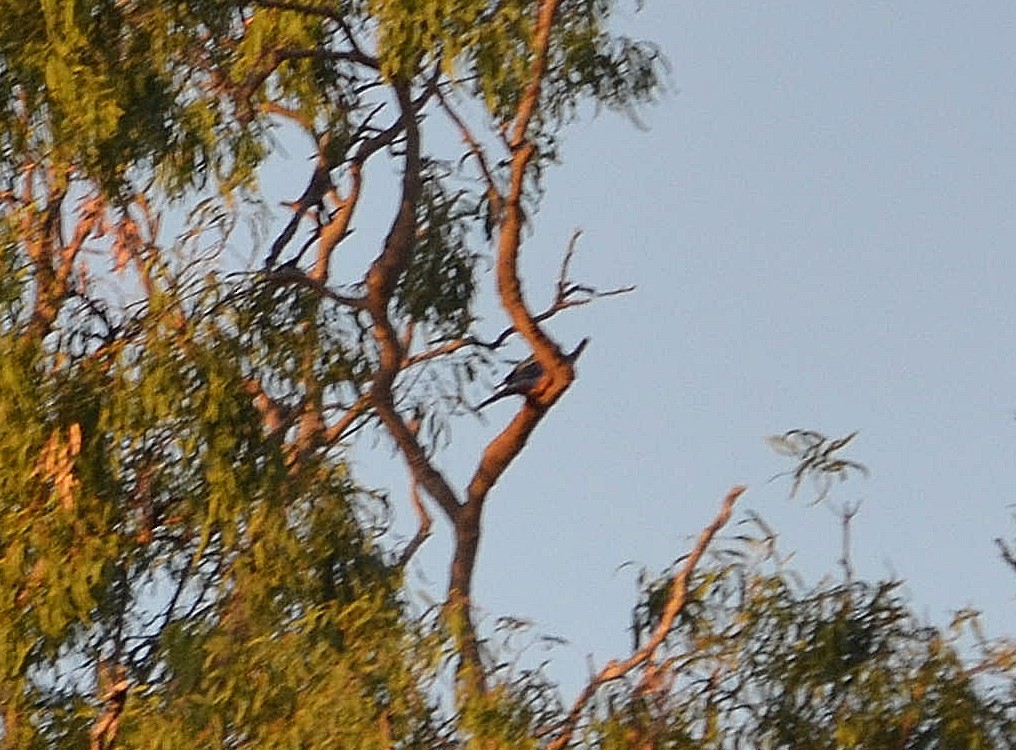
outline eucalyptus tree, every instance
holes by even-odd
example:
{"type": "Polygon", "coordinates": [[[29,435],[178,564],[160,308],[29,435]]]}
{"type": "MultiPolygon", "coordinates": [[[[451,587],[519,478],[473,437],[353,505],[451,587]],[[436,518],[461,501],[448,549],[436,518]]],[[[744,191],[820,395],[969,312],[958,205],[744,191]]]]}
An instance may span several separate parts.
{"type": "Polygon", "coordinates": [[[576,350],[564,351],[542,325],[548,318],[598,293],[561,275],[553,307],[536,312],[524,298],[517,265],[528,215],[537,210],[559,133],[586,101],[627,111],[653,99],[661,62],[655,48],[610,33],[611,1],[445,2],[88,0],[74,3],[4,0],[0,48],[2,415],[8,427],[0,438],[4,612],[0,612],[0,690],[4,744],[131,745],[429,746],[454,736],[434,706],[441,693],[432,682],[451,664],[463,695],[484,696],[489,687],[470,607],[482,513],[491,489],[574,378],[576,350]],[[468,486],[455,488],[441,471],[432,448],[446,420],[470,410],[471,383],[512,336],[522,338],[539,361],[541,377],[526,392],[512,421],[486,449],[468,486]],[[388,508],[350,477],[343,446],[362,430],[382,430],[406,460],[422,530],[406,549],[391,551],[378,542],[388,508]],[[431,504],[454,531],[446,605],[436,621],[410,612],[401,585],[403,565],[425,538],[431,504]],[[372,190],[393,192],[387,232],[365,237],[355,219],[372,190]],[[471,311],[480,294],[493,292],[508,318],[504,330],[484,341],[471,311]],[[266,179],[290,194],[282,222],[245,235],[241,218],[264,219],[266,179]],[[305,142],[313,158],[283,170],[265,164],[274,151],[305,142]],[[492,253],[497,287],[487,291],[477,261],[492,253]],[[357,272],[342,262],[353,245],[370,256],[357,272]]]}
{"type": "MultiPolygon", "coordinates": [[[[709,555],[744,488],[733,488],[686,558],[647,587],[635,611],[633,653],[603,666],[569,706],[540,673],[504,674],[475,628],[472,584],[484,512],[494,487],[571,383],[584,342],[557,343],[544,325],[554,316],[606,294],[569,277],[574,242],[566,249],[550,306],[535,310],[524,295],[518,262],[564,127],[592,106],[633,114],[657,95],[663,63],[655,48],[611,31],[612,0],[76,0],[0,0],[0,485],[0,746],[16,747],[789,747],[802,731],[820,747],[902,747],[1003,746],[1013,737],[1003,698],[979,688],[951,642],[905,626],[891,590],[848,587],[809,598],[737,559],[709,555]],[[458,488],[440,466],[450,420],[472,414],[484,375],[513,338],[534,356],[498,392],[518,396],[511,420],[482,451],[469,481],[458,488]],[[404,502],[360,486],[346,461],[348,442],[363,434],[385,435],[401,457],[410,477],[404,502]],[[427,538],[434,516],[451,530],[447,588],[436,611],[422,611],[406,592],[404,567],[427,538]],[[921,709],[889,744],[866,744],[836,729],[851,706],[868,718],[916,705],[921,709]],[[392,509],[420,520],[415,538],[396,549],[384,534],[392,509]],[[485,336],[474,311],[485,295],[501,306],[506,325],[485,336]],[[387,206],[387,228],[371,235],[367,206],[387,206]],[[287,195],[281,222],[266,220],[269,193],[287,195]],[[278,165],[279,154],[305,148],[312,158],[278,165]],[[853,703],[828,701],[844,685],[853,703]],[[948,707],[968,724],[945,724],[948,707]],[[926,687],[942,677],[953,692],[926,687]],[[816,649],[795,657],[802,638],[816,649]]],[[[980,666],[1004,685],[1013,671],[995,651],[980,666]]],[[[827,451],[801,471],[839,466],[827,451]]]]}

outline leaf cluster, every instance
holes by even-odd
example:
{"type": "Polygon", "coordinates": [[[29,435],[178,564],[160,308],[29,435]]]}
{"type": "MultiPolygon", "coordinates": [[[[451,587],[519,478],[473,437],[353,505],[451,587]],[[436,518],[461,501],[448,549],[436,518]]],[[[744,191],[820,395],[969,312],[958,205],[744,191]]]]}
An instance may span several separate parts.
{"type": "MultiPolygon", "coordinates": [[[[81,743],[93,715],[95,674],[108,659],[126,667],[133,688],[121,718],[120,741],[150,747],[224,746],[293,747],[333,746],[339,735],[381,745],[401,737],[409,748],[436,734],[427,688],[441,643],[435,631],[407,616],[400,572],[377,546],[369,497],[357,489],[339,455],[319,449],[295,458],[280,439],[271,439],[245,385],[254,371],[273,365],[250,327],[238,328],[239,313],[221,293],[222,285],[197,285],[159,273],[144,305],[117,320],[114,342],[88,350],[46,350],[20,331],[0,336],[0,415],[9,427],[0,438],[0,590],[7,592],[0,607],[0,696],[5,709],[4,738],[11,745],[81,743]]],[[[273,361],[302,360],[318,340],[270,338],[273,361]]],[[[66,326],[89,325],[83,315],[66,326]]]]}
{"type": "MultiPolygon", "coordinates": [[[[599,701],[599,720],[591,723],[586,741],[594,747],[636,747],[649,738],[663,746],[689,748],[819,748],[823,750],[947,748],[1007,748],[1016,740],[1016,674],[986,640],[974,648],[962,639],[963,630],[947,630],[922,623],[909,606],[897,581],[804,584],[793,573],[735,546],[723,551],[713,564],[699,572],[693,600],[667,637],[667,649],[653,675],[605,690],[599,701]]],[[[635,614],[635,630],[646,634],[657,622],[659,595],[669,577],[649,582],[635,614]]]]}

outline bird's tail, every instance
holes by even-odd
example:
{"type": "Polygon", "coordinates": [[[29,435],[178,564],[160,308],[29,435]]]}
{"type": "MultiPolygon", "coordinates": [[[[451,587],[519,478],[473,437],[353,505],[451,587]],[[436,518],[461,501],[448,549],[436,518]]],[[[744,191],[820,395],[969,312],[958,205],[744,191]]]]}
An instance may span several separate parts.
{"type": "Polygon", "coordinates": [[[495,393],[483,401],[475,407],[475,411],[480,411],[491,404],[513,394],[509,391],[500,391],[495,393]]]}

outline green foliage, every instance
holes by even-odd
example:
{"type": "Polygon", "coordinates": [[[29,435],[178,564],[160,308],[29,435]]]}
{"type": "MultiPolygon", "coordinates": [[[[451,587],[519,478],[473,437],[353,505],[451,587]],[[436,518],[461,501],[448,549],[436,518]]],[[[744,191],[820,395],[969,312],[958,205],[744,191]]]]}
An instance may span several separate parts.
{"type": "MultiPolygon", "coordinates": [[[[280,438],[269,436],[245,385],[257,371],[282,394],[308,387],[318,375],[356,386],[355,332],[306,291],[256,280],[232,286],[214,275],[190,283],[158,271],[144,306],[114,323],[120,337],[111,345],[48,350],[23,334],[0,337],[0,419],[13,428],[0,433],[0,591],[0,687],[5,707],[22,721],[4,725],[10,747],[78,747],[95,724],[94,673],[100,661],[114,658],[130,669],[132,685],[117,737],[124,747],[415,747],[537,748],[566,715],[554,689],[539,673],[489,673],[489,692],[462,695],[454,713],[442,706],[439,677],[449,641],[439,628],[407,607],[403,575],[378,546],[370,500],[353,483],[340,454],[312,446],[298,463],[280,438]]],[[[662,670],[600,688],[574,744],[599,748],[781,748],[806,746],[825,749],[1008,748],[1016,741],[1016,676],[1009,653],[986,641],[965,646],[961,633],[925,625],[912,613],[896,582],[801,584],[792,573],[747,553],[768,545],[752,542],[723,551],[692,580],[691,599],[665,641],[662,670]]],[[[658,624],[670,575],[648,584],[634,620],[638,646],[658,624]]],[[[87,315],[78,314],[66,326],[88,328],[87,315]]]]}
{"type": "MultiPolygon", "coordinates": [[[[657,93],[664,64],[655,48],[611,33],[612,0],[562,0],[550,33],[546,80],[532,89],[537,0],[309,0],[300,3],[132,0],[0,0],[0,425],[0,747],[95,747],[105,713],[116,708],[115,744],[141,748],[536,748],[546,746],[570,718],[555,687],[537,670],[513,674],[503,663],[455,683],[448,679],[470,620],[417,611],[387,531],[388,506],[353,477],[343,441],[377,417],[370,408],[381,360],[376,311],[365,312],[362,277],[338,287],[331,273],[347,256],[331,251],[357,231],[350,222],[371,158],[402,158],[414,145],[394,93],[408,89],[421,138],[420,171],[405,175],[396,215],[414,219],[384,312],[402,342],[443,342],[392,373],[395,409],[416,414],[421,444],[442,434],[441,414],[463,408],[465,389],[490,355],[474,350],[479,250],[495,233],[512,157],[480,159],[484,138],[502,145],[526,95],[537,92],[527,138],[536,148],[520,197],[528,213],[538,208],[543,170],[556,159],[559,129],[589,105],[632,113],[657,93]],[[256,180],[284,122],[313,145],[314,172],[268,265],[230,233],[240,217],[265,205],[256,180]],[[469,144],[449,157],[428,124],[454,106],[472,114],[469,134],[451,116],[455,139],[469,144]],[[166,198],[194,209],[177,237],[159,229],[166,198]],[[227,273],[219,264],[239,251],[247,273],[227,273]],[[110,684],[119,669],[128,687],[121,707],[110,684]]],[[[802,586],[783,569],[764,569],[735,549],[698,572],[686,609],[666,639],[664,662],[598,689],[571,745],[607,748],[1000,748],[1014,747],[1012,654],[988,647],[973,665],[955,635],[919,623],[893,583],[802,586]]],[[[778,440],[800,463],[794,478],[840,476],[863,467],[836,454],[850,442],[797,431],[778,440]]],[[[636,648],[658,624],[671,578],[648,584],[635,616],[636,648]]]]}
{"type": "MultiPolygon", "coordinates": [[[[8,160],[45,157],[96,180],[107,192],[122,196],[153,169],[174,196],[211,178],[224,192],[253,187],[256,170],[272,147],[270,109],[281,106],[323,129],[334,129],[362,104],[366,115],[375,103],[362,97],[364,74],[341,49],[348,30],[375,36],[381,77],[415,79],[436,63],[449,78],[463,81],[486,105],[496,125],[510,118],[526,86],[532,63],[530,48],[536,2],[521,0],[491,4],[488,0],[346,3],[342,11],[324,3],[321,15],[241,3],[194,2],[172,5],[153,0],[114,2],[107,0],[4,0],[0,5],[5,21],[0,37],[0,144],[8,160]],[[344,27],[328,19],[344,13],[344,27]]],[[[660,55],[650,47],[612,36],[606,30],[612,3],[563,2],[551,52],[551,71],[537,121],[546,140],[583,98],[631,112],[634,105],[651,100],[659,81],[660,55]]]]}
{"type": "MultiPolygon", "coordinates": [[[[365,513],[370,503],[354,486],[341,459],[319,450],[295,463],[279,440],[266,439],[263,423],[243,385],[252,370],[267,365],[250,329],[238,332],[227,304],[216,291],[157,274],[145,307],[119,325],[124,338],[91,353],[46,355],[28,336],[0,337],[0,415],[11,428],[0,435],[0,585],[0,685],[5,705],[19,710],[39,741],[75,743],[89,706],[96,660],[113,658],[128,667],[136,688],[125,710],[119,739],[127,746],[180,748],[193,746],[330,747],[343,736],[365,747],[386,747],[387,738],[403,738],[410,748],[433,732],[426,686],[439,642],[426,626],[405,616],[400,569],[386,563],[365,513]]],[[[272,357],[300,359],[316,341],[272,339],[272,357]]],[[[66,325],[87,325],[83,315],[66,325]]]]}
{"type": "Polygon", "coordinates": [[[819,503],[828,497],[834,478],[839,478],[841,482],[846,480],[852,471],[866,477],[869,471],[864,465],[854,461],[842,458],[839,453],[851,443],[858,433],[855,431],[842,438],[832,439],[814,431],[794,429],[781,435],[768,436],[767,441],[776,452],[782,455],[795,458],[798,462],[794,470],[786,473],[793,477],[791,496],[796,495],[805,477],[810,477],[814,483],[817,491],[815,503],[819,503]]]}
{"type": "MultiPolygon", "coordinates": [[[[1016,673],[989,643],[971,644],[963,640],[964,629],[945,630],[920,622],[901,594],[899,582],[844,582],[805,587],[792,573],[746,555],[744,549],[732,548],[698,576],[693,600],[666,640],[671,684],[663,694],[620,688],[610,691],[599,708],[602,719],[592,727],[591,744],[609,748],[637,746],[625,743],[635,735],[690,748],[772,748],[805,747],[823,749],[1008,748],[1016,741],[1016,673]]],[[[648,586],[634,622],[642,636],[655,627],[659,617],[659,595],[669,576],[648,586]]]]}
{"type": "Polygon", "coordinates": [[[435,164],[430,172],[425,172],[423,192],[419,205],[417,239],[411,262],[399,281],[396,297],[402,312],[415,320],[428,324],[439,334],[454,336],[464,335],[472,321],[470,309],[476,290],[474,273],[477,257],[470,252],[468,244],[469,222],[476,214],[462,194],[449,195],[439,176],[432,174],[438,168],[435,164]]]}

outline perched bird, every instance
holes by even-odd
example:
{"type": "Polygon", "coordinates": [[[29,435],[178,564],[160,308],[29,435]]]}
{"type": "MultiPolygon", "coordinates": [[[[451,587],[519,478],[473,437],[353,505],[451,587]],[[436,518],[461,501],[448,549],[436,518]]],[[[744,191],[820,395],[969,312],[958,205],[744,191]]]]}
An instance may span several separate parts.
{"type": "Polygon", "coordinates": [[[534,354],[517,364],[508,374],[490,397],[479,404],[475,409],[479,410],[503,398],[514,395],[526,395],[537,385],[543,374],[543,369],[534,354]]]}
{"type": "MultiPolygon", "coordinates": [[[[534,355],[530,355],[515,366],[496,389],[494,393],[476,407],[477,411],[503,398],[514,395],[528,395],[540,381],[544,373],[543,368],[534,355]]],[[[564,357],[573,364],[589,342],[588,337],[582,340],[575,349],[564,357]]]]}

